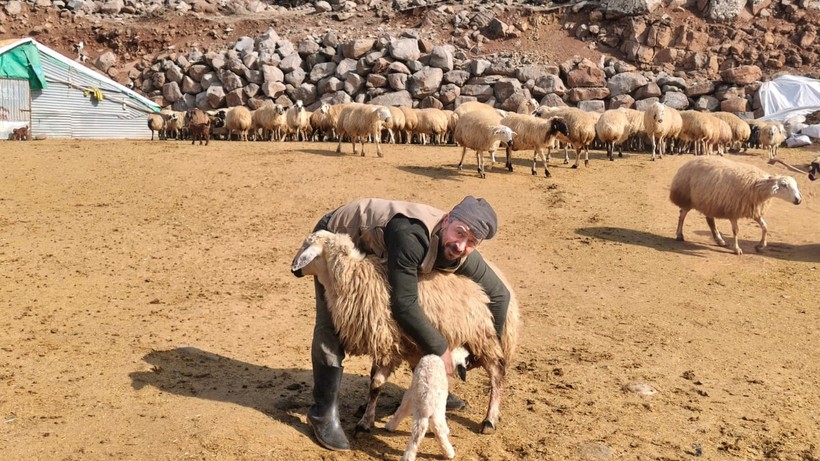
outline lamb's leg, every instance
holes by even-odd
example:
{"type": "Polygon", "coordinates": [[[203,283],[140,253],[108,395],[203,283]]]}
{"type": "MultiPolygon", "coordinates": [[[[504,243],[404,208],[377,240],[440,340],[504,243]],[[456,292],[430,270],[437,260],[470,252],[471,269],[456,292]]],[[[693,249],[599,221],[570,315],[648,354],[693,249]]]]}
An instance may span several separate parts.
{"type": "Polygon", "coordinates": [[[729,221],[731,222],[734,239],[734,251],[736,255],[742,255],[742,251],[739,246],[738,241],[739,238],[738,233],[739,229],[738,227],[738,223],[736,219],[733,219],[729,221]]]}
{"type": "Polygon", "coordinates": [[[684,241],[683,230],[683,226],[686,216],[690,210],[681,208],[680,211],[678,224],[676,234],[676,241],[684,241]]]}
{"type": "Polygon", "coordinates": [[[441,413],[435,412],[430,418],[430,422],[434,433],[439,444],[447,459],[453,459],[455,456],[455,451],[448,437],[450,432],[446,422],[446,418],[443,411],[441,413]]]}
{"type": "Polygon", "coordinates": [[[463,147],[462,155],[459,163],[457,168],[458,170],[462,170],[464,159],[466,155],[467,147],[463,147]]]}
{"type": "MultiPolygon", "coordinates": [[[[722,237],[720,233],[716,228],[715,219],[710,217],[706,217],[706,220],[712,234],[714,241],[720,246],[726,246],[726,243],[722,237]]],[[[734,229],[736,236],[736,228],[732,228],[734,229]]]]}
{"type": "Polygon", "coordinates": [[[482,424],[481,431],[482,434],[493,434],[497,428],[500,417],[500,409],[503,390],[504,368],[499,362],[495,364],[487,364],[485,368],[489,376],[491,388],[487,414],[482,424]]]}
{"type": "Polygon", "coordinates": [[[354,438],[363,432],[370,432],[375,420],[375,416],[377,401],[383,386],[400,362],[392,363],[381,367],[374,365],[371,369],[371,380],[368,400],[364,414],[355,427],[354,438]]]}
{"type": "Polygon", "coordinates": [[[765,222],[762,217],[754,219],[760,225],[762,234],[760,243],[755,247],[758,252],[762,251],[767,245],[767,226],[765,222]]]}
{"type": "Polygon", "coordinates": [[[428,427],[428,417],[421,417],[414,420],[413,430],[407,447],[400,461],[415,461],[420,444],[426,434],[428,427]]]}
{"type": "Polygon", "coordinates": [[[391,418],[385,426],[385,429],[390,432],[394,432],[397,428],[401,421],[410,415],[415,405],[414,402],[413,393],[412,389],[405,391],[405,392],[400,405],[391,418]]]}

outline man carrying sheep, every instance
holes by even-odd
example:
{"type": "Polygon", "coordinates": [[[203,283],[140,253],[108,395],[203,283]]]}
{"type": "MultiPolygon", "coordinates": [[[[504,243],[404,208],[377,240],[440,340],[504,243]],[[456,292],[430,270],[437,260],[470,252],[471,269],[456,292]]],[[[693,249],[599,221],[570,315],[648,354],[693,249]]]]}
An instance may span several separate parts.
{"type": "MultiPolygon", "coordinates": [[[[468,196],[448,213],[424,204],[371,198],[354,201],[325,215],[313,229],[348,234],[359,249],[387,260],[387,278],[390,286],[392,314],[405,334],[414,340],[424,354],[435,354],[443,359],[448,375],[454,371],[448,343],[421,310],[418,301],[418,276],[434,270],[445,271],[468,277],[480,285],[490,297],[489,308],[493,316],[496,333],[501,337],[511,296],[508,289],[475,249],[483,240],[493,238],[497,230],[497,217],[492,207],[484,199],[468,196]]],[[[308,411],[308,420],[320,445],[332,450],[349,450],[349,444],[339,421],[337,398],[343,370],[342,363],[345,355],[327,307],[323,288],[315,278],[316,316],[311,352],[314,380],[314,403],[308,411]]],[[[447,409],[459,409],[465,404],[457,397],[449,395],[447,409]]]]}

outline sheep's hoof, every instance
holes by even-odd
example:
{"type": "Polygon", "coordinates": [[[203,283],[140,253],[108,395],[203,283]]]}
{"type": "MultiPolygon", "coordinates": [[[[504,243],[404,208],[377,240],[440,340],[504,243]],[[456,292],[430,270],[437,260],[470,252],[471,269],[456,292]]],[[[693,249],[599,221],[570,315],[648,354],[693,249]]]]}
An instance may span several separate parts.
{"type": "Polygon", "coordinates": [[[577,169],[578,168],[578,164],[574,164],[570,167],[573,169],[577,169]]]}
{"type": "Polygon", "coordinates": [[[365,433],[369,434],[371,432],[370,429],[360,424],[357,424],[354,430],[354,438],[359,438],[360,435],[365,433]]]}
{"type": "Polygon", "coordinates": [[[685,241],[683,235],[681,234],[682,235],[677,235],[676,238],[677,241],[681,242],[685,241]]]}
{"type": "Polygon", "coordinates": [[[537,176],[537,172],[534,168],[533,170],[532,168],[531,173],[533,176],[537,176]]]}
{"type": "Polygon", "coordinates": [[[587,161],[586,159],[584,164],[586,168],[587,166],[588,168],[589,163],[588,159],[587,161]]]}
{"type": "Polygon", "coordinates": [[[513,170],[513,166],[511,164],[507,164],[506,167],[508,171],[512,172],[513,170]]]}
{"type": "Polygon", "coordinates": [[[481,433],[482,434],[487,435],[494,434],[496,430],[495,426],[491,421],[487,420],[486,420],[482,422],[481,433]]]}
{"type": "Polygon", "coordinates": [[[545,177],[550,178],[552,176],[549,170],[545,169],[545,177]]]}
{"type": "Polygon", "coordinates": [[[739,256],[742,255],[743,252],[742,251],[740,248],[736,248],[734,251],[735,254],[739,256]]]}
{"type": "Polygon", "coordinates": [[[462,169],[462,164],[460,163],[459,165],[458,163],[457,170],[461,171],[462,169]]]}
{"type": "Polygon", "coordinates": [[[756,251],[759,252],[763,252],[766,245],[761,245],[759,244],[755,246],[756,251]]]}
{"type": "Polygon", "coordinates": [[[377,154],[379,158],[383,158],[384,156],[384,154],[380,152],[377,153],[377,154]]]}
{"type": "Polygon", "coordinates": [[[656,158],[655,157],[654,155],[652,158],[651,156],[651,161],[653,161],[654,162],[656,158]]]}

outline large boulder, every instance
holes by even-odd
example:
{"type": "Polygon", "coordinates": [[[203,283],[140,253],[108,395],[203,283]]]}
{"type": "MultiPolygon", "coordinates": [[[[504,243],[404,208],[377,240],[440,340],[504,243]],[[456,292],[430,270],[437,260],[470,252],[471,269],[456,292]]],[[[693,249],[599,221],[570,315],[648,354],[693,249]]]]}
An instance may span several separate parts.
{"type": "Polygon", "coordinates": [[[430,67],[426,67],[415,73],[408,79],[407,83],[408,89],[414,98],[421,99],[432,94],[439,89],[442,82],[444,73],[441,68],[430,67]]]}
{"type": "Polygon", "coordinates": [[[721,77],[725,82],[736,85],[745,85],[750,84],[758,80],[762,77],[762,71],[757,65],[745,65],[724,70],[720,74],[721,77]]]}
{"type": "Polygon", "coordinates": [[[710,0],[708,11],[707,10],[708,17],[714,20],[723,21],[731,20],[737,18],[746,5],[747,0],[710,0]]]}
{"type": "Polygon", "coordinates": [[[624,73],[617,74],[610,78],[606,84],[611,96],[617,96],[623,94],[627,94],[631,93],[638,88],[642,87],[648,83],[647,79],[643,74],[636,72],[626,72],[624,73]]]}
{"type": "Polygon", "coordinates": [[[388,92],[374,98],[370,101],[371,104],[389,106],[395,106],[412,107],[413,99],[408,91],[404,90],[405,91],[388,92]]]}
{"type": "Polygon", "coordinates": [[[421,55],[417,39],[413,38],[401,38],[391,41],[389,49],[390,55],[395,59],[405,61],[415,61],[419,59],[421,55]]]}
{"type": "Polygon", "coordinates": [[[625,16],[637,16],[651,13],[661,5],[661,0],[602,0],[601,7],[605,12],[607,18],[617,18],[625,16]]]}

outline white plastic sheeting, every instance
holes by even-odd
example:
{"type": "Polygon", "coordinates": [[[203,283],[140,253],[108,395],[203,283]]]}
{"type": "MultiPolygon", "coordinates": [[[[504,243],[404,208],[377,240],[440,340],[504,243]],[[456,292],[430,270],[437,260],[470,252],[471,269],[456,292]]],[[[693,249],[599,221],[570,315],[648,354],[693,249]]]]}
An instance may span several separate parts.
{"type": "Polygon", "coordinates": [[[798,115],[805,115],[820,110],[820,80],[800,76],[784,75],[761,85],[758,95],[765,115],[760,120],[782,121],[798,115]]]}

